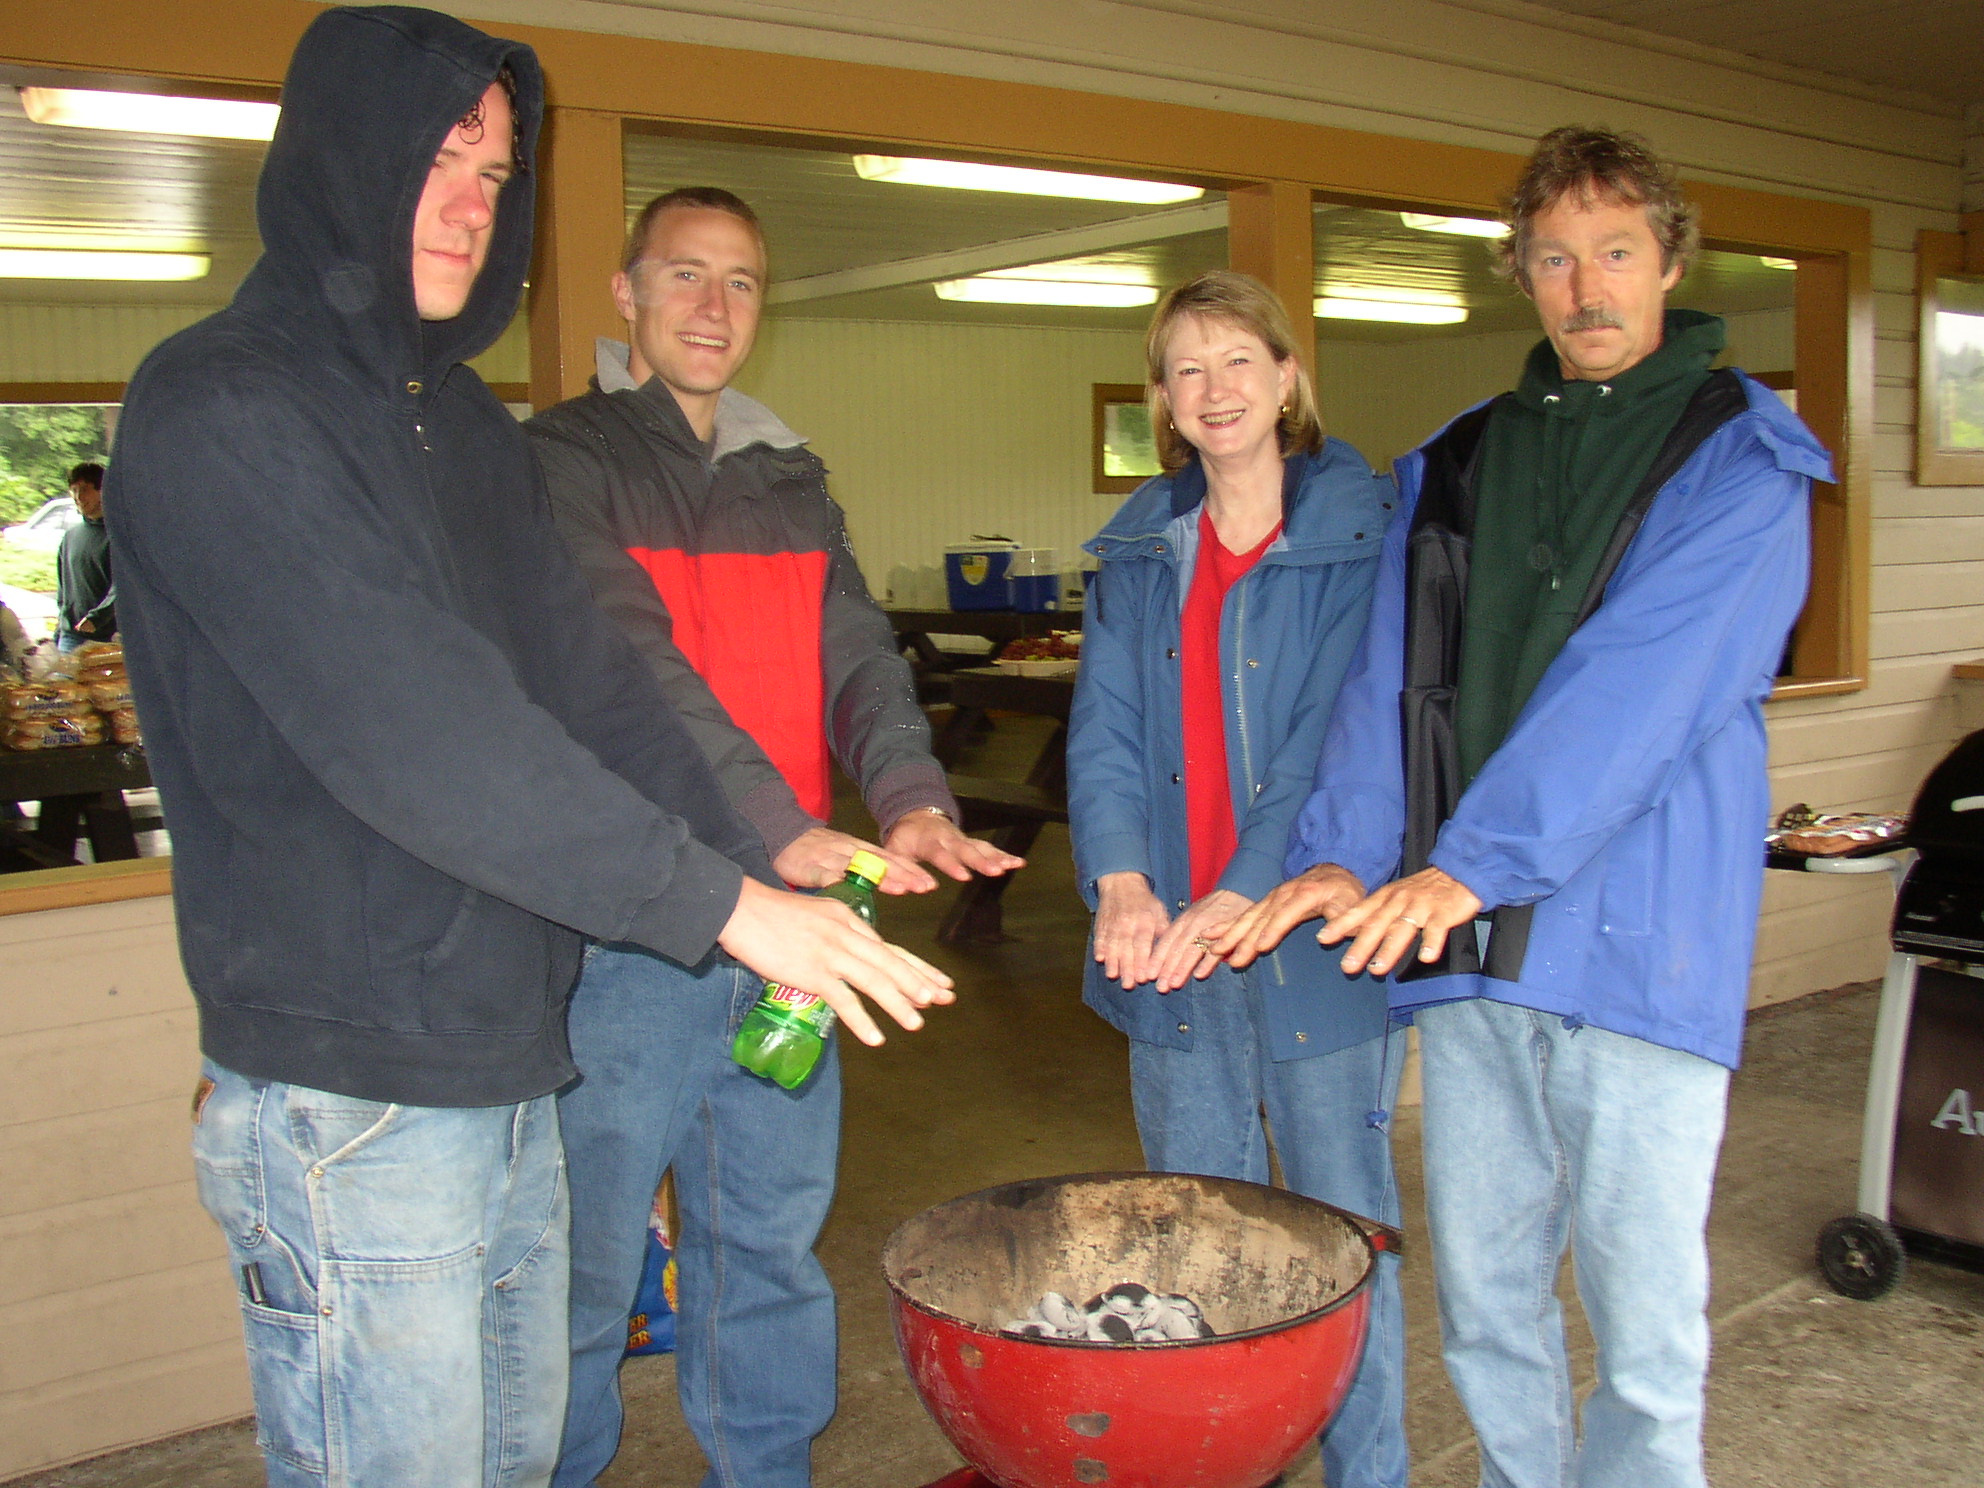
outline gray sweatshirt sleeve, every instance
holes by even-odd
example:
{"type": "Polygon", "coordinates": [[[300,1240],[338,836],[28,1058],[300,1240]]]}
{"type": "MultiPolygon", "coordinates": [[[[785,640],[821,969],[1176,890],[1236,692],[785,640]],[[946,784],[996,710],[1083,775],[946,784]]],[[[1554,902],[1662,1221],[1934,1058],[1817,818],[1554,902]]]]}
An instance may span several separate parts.
{"type": "Polygon", "coordinates": [[[830,746],[844,768],[859,784],[865,801],[884,834],[907,812],[933,806],[957,820],[960,812],[947,784],[945,772],[932,754],[929,723],[916,698],[914,676],[899,650],[891,624],[869,592],[854,555],[841,508],[829,498],[828,567],[823,601],[822,634],[830,746]]]}

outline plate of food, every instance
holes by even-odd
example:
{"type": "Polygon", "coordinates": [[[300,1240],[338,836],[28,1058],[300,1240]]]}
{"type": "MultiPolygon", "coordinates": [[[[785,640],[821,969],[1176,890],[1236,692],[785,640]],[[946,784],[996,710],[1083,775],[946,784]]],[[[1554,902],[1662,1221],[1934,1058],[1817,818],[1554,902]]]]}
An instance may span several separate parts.
{"type": "Polygon", "coordinates": [[[994,663],[1001,669],[1023,676],[1071,676],[1079,669],[1080,631],[1054,631],[1045,636],[1020,639],[1008,642],[994,663]]]}

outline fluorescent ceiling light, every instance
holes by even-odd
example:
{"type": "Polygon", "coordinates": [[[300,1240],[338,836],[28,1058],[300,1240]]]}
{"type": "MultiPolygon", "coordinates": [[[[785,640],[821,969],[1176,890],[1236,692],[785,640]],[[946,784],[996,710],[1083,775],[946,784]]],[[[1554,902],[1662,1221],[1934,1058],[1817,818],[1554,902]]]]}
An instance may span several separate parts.
{"type": "Polygon", "coordinates": [[[1399,217],[1405,226],[1416,230],[1485,238],[1502,238],[1510,231],[1507,225],[1498,221],[1468,217],[1401,212],[1399,217]]]}
{"type": "Polygon", "coordinates": [[[83,280],[184,281],[206,277],[212,262],[207,254],[89,251],[30,248],[0,248],[0,278],[83,280]]]}
{"type": "Polygon", "coordinates": [[[1204,197],[1204,188],[1170,183],[933,159],[858,155],[852,157],[857,174],[865,180],[1034,195],[1154,205],[1191,201],[1204,197]]]}
{"type": "Polygon", "coordinates": [[[1152,305],[1159,294],[1155,286],[986,276],[934,282],[933,288],[940,299],[964,302],[1119,308],[1152,305]]]}
{"type": "Polygon", "coordinates": [[[1314,301],[1313,314],[1321,318],[1432,325],[1461,323],[1468,319],[1469,310],[1458,297],[1429,292],[1393,290],[1380,287],[1347,286],[1340,288],[1327,288],[1314,301]]]}
{"type": "Polygon", "coordinates": [[[1119,258],[1099,258],[1088,260],[1065,260],[986,271],[978,277],[1136,286],[1154,286],[1150,270],[1140,263],[1123,261],[1119,258]]]}
{"type": "Polygon", "coordinates": [[[1778,270],[1789,271],[1794,271],[1799,267],[1796,259],[1768,256],[1759,256],[1759,262],[1765,267],[1778,270]]]}
{"type": "Polygon", "coordinates": [[[18,90],[25,113],[35,123],[97,129],[265,141],[272,139],[279,113],[278,104],[180,96],[24,86],[18,90]]]}

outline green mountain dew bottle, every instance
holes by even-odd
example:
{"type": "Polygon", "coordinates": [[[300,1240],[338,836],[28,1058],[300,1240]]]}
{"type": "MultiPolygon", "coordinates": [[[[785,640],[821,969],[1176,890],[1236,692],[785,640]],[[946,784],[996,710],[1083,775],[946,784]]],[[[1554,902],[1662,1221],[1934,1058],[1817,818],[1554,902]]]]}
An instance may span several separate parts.
{"type": "MultiPolygon", "coordinates": [[[[770,1079],[788,1090],[806,1081],[819,1059],[837,1015],[819,996],[768,981],[761,997],[744,1019],[733,1046],[733,1059],[747,1070],[770,1079]]],[[[887,862],[873,853],[858,851],[853,854],[841,881],[819,890],[820,895],[844,903],[871,926],[876,922],[874,892],[886,876],[887,862]]]]}

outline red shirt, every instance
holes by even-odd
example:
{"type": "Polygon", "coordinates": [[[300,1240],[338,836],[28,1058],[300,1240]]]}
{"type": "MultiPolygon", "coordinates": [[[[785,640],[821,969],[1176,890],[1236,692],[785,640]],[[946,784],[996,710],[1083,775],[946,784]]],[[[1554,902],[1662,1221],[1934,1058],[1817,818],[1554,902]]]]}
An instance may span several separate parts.
{"type": "Polygon", "coordinates": [[[1221,544],[1207,510],[1201,507],[1198,552],[1191,586],[1181,613],[1180,651],[1186,812],[1192,898],[1196,901],[1212,890],[1238,847],[1228,766],[1221,681],[1220,621],[1227,592],[1250,570],[1283,529],[1279,522],[1255,547],[1242,554],[1232,553],[1221,544]]]}

